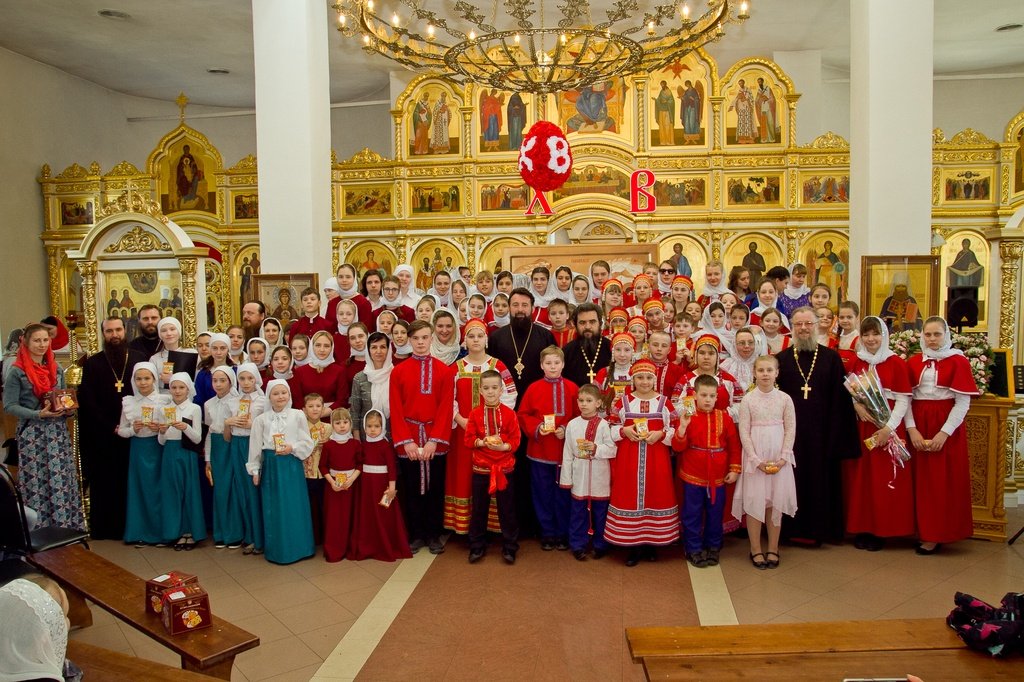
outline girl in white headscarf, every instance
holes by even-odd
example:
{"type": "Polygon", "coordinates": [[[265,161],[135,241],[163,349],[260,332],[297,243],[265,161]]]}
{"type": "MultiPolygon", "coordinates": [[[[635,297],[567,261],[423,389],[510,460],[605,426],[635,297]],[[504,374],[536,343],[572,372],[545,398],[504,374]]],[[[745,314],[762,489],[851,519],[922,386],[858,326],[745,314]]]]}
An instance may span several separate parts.
{"type": "Polygon", "coordinates": [[[315,550],[305,475],[302,462],[311,455],[314,445],[305,416],[302,411],[292,408],[291,390],[287,382],[274,379],[267,384],[268,409],[254,419],[251,428],[248,463],[246,468],[253,484],[260,487],[264,527],[265,558],[273,563],[288,564],[312,556],[315,550]]]}
{"type": "Polygon", "coordinates": [[[265,369],[270,364],[270,346],[265,340],[259,337],[255,337],[246,342],[246,362],[254,364],[261,370],[265,369]]]}
{"type": "Polygon", "coordinates": [[[175,317],[164,317],[157,323],[157,330],[160,341],[160,350],[149,359],[160,373],[158,385],[158,390],[162,393],[168,392],[168,387],[171,375],[176,371],[182,371],[186,369],[183,364],[180,368],[175,366],[174,358],[170,354],[171,351],[196,354],[195,349],[185,349],[180,347],[180,341],[182,334],[182,325],[175,317]]]}
{"type": "MultiPolygon", "coordinates": [[[[262,387],[262,376],[257,366],[251,363],[243,363],[237,370],[238,394],[227,398],[230,416],[224,420],[225,427],[229,429],[231,437],[228,448],[230,464],[231,487],[240,494],[243,550],[243,554],[262,553],[264,542],[262,515],[258,490],[251,483],[246,468],[248,460],[252,421],[266,410],[267,402],[262,387]]],[[[281,347],[274,351],[288,352],[286,348],[281,347]]]]}
{"type": "Polygon", "coordinates": [[[401,287],[400,296],[402,304],[413,310],[424,292],[419,291],[413,284],[415,276],[415,271],[411,265],[405,264],[400,264],[395,269],[393,274],[399,281],[401,287]]]}
{"type": "Polygon", "coordinates": [[[163,537],[169,541],[175,541],[174,547],[176,551],[193,549],[196,543],[206,538],[206,527],[199,486],[197,455],[202,441],[202,422],[201,409],[193,401],[195,390],[191,377],[185,371],[171,375],[169,389],[171,403],[164,408],[166,414],[159,428],[158,440],[163,447],[161,462],[160,483],[161,512],[163,520],[163,537]]]}
{"type": "MultiPolygon", "coordinates": [[[[365,367],[354,376],[350,396],[350,409],[352,414],[353,424],[362,424],[363,417],[370,409],[378,409],[387,418],[390,414],[389,395],[388,391],[391,372],[394,366],[390,340],[381,332],[375,332],[369,336],[367,344],[368,349],[367,353],[368,357],[365,367]]],[[[357,431],[356,436],[362,436],[357,431]]]]}
{"type": "Polygon", "coordinates": [[[158,371],[151,362],[139,362],[134,367],[131,380],[133,395],[122,397],[122,413],[117,433],[123,438],[131,438],[128,474],[125,541],[140,546],[147,544],[162,544],[166,539],[163,534],[159,495],[154,495],[152,490],[160,488],[160,469],[162,448],[157,437],[160,425],[165,422],[163,408],[170,404],[170,396],[157,391],[158,371]]]}
{"type": "Polygon", "coordinates": [[[699,327],[701,334],[710,334],[719,339],[721,358],[734,354],[733,338],[728,329],[725,307],[718,301],[712,301],[703,311],[699,327]]]}
{"type": "Polygon", "coordinates": [[[0,660],[0,680],[54,680],[62,682],[68,635],[69,623],[67,619],[67,599],[59,585],[54,587],[52,592],[27,579],[16,579],[0,588],[0,660]]]}
{"type": "Polygon", "coordinates": [[[222,366],[232,367],[236,364],[230,359],[230,338],[224,333],[214,333],[210,339],[210,356],[199,364],[199,368],[196,375],[195,382],[196,396],[194,400],[202,408],[206,402],[215,395],[211,382],[213,369],[222,366]]]}
{"type": "Polygon", "coordinates": [[[914,486],[915,514],[919,539],[918,554],[933,555],[941,544],[967,538],[973,534],[970,476],[966,434],[962,425],[970,406],[970,398],[980,394],[969,361],[961,351],[952,347],[952,340],[948,325],[944,319],[936,316],[925,319],[922,335],[922,353],[907,359],[913,390],[911,405],[904,420],[912,447],[911,452],[914,458],[914,486]]]}
{"type": "Polygon", "coordinates": [[[264,319],[260,326],[259,337],[267,341],[269,350],[280,345],[284,345],[286,340],[282,330],[282,326],[279,320],[273,317],[269,317],[264,319]]]}
{"type": "Polygon", "coordinates": [[[220,548],[227,546],[233,549],[241,546],[242,536],[241,506],[239,498],[241,491],[232,486],[231,465],[229,446],[232,428],[225,421],[232,416],[231,399],[238,397],[236,370],[232,368],[220,366],[212,370],[212,386],[216,394],[204,404],[204,421],[209,428],[206,443],[206,474],[213,486],[213,535],[215,547],[220,548]]]}
{"type": "Polygon", "coordinates": [[[881,428],[871,421],[867,412],[859,403],[853,403],[859,420],[861,457],[843,462],[843,480],[849,489],[844,494],[846,530],[855,536],[854,547],[875,552],[883,548],[887,537],[912,536],[915,531],[913,476],[910,468],[896,467],[884,446],[893,432],[905,440],[903,421],[909,406],[912,389],[906,363],[889,348],[889,330],[881,318],[869,316],[862,320],[859,327],[861,343],[851,370],[855,375],[874,371],[891,412],[891,418],[881,428]],[[865,440],[875,441],[875,447],[869,448],[865,440]]]}

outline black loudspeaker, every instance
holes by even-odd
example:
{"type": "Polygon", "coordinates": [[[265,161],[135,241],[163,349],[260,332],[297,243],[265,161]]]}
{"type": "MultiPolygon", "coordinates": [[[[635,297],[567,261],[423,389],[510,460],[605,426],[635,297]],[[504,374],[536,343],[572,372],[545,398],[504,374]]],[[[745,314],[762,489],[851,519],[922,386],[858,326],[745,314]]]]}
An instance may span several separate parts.
{"type": "Polygon", "coordinates": [[[978,323],[978,287],[948,287],[947,294],[946,319],[949,325],[958,329],[965,327],[975,327],[978,323]]]}

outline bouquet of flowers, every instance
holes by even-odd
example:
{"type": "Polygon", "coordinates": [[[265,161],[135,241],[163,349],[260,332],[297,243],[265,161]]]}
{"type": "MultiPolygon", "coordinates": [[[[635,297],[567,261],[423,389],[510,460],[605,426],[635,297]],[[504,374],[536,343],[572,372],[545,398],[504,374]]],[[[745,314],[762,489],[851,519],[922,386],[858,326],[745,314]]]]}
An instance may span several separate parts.
{"type": "MultiPolygon", "coordinates": [[[[843,383],[856,404],[861,405],[868,415],[871,422],[880,429],[886,426],[892,414],[875,368],[871,367],[858,374],[850,372],[843,383]]],[[[885,443],[876,443],[873,437],[866,439],[865,443],[869,449],[881,448],[890,455],[893,466],[893,480],[888,485],[892,489],[897,467],[903,468],[911,456],[904,441],[894,430],[885,443]]]]}
{"type": "MultiPolygon", "coordinates": [[[[988,343],[986,334],[961,334],[954,331],[951,335],[953,347],[963,351],[971,366],[974,379],[979,390],[982,394],[986,393],[992,377],[993,354],[991,345],[988,343]]],[[[891,335],[889,341],[889,347],[896,355],[905,360],[914,355],[921,352],[921,332],[914,330],[905,330],[891,335]]]]}

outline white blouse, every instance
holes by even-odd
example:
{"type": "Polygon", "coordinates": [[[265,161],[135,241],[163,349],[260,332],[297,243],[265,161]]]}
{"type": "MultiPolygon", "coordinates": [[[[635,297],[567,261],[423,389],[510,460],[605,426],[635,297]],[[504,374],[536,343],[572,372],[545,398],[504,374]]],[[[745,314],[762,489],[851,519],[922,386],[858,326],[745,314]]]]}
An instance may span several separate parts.
{"type": "MultiPolygon", "coordinates": [[[[936,386],[937,370],[933,362],[925,365],[918,384],[913,390],[912,401],[944,400],[953,399],[954,405],[940,430],[948,435],[952,435],[955,430],[962,424],[970,408],[970,396],[956,392],[948,388],[936,386]]],[[[912,409],[907,409],[904,421],[906,428],[917,428],[912,409]]]]}
{"type": "MultiPolygon", "coordinates": [[[[159,373],[163,372],[163,363],[169,361],[169,351],[165,348],[150,357],[149,362],[153,363],[159,373]]],[[[159,375],[157,378],[158,390],[162,393],[169,393],[169,387],[161,381],[159,375]]],[[[179,348],[174,352],[191,353],[197,353],[196,349],[179,348]]]]}
{"type": "Polygon", "coordinates": [[[202,430],[201,425],[202,414],[199,406],[189,400],[180,404],[171,403],[165,407],[175,406],[176,412],[176,421],[190,420],[190,424],[182,431],[174,427],[169,427],[165,433],[158,434],[158,441],[162,444],[172,440],[181,440],[185,436],[194,443],[200,443],[202,430]]]}
{"type": "Polygon", "coordinates": [[[161,394],[155,390],[147,396],[137,395],[122,397],[122,411],[121,418],[117,431],[122,438],[129,438],[134,436],[143,437],[149,437],[157,435],[157,431],[145,426],[136,434],[133,428],[133,423],[142,419],[143,407],[152,408],[151,424],[157,424],[166,423],[162,411],[164,406],[171,404],[171,399],[169,395],[161,394]]]}
{"type": "MultiPolygon", "coordinates": [[[[245,400],[250,400],[249,414],[253,421],[266,410],[267,402],[266,396],[258,393],[251,393],[226,398],[230,411],[230,416],[238,416],[240,401],[245,400]]],[[[250,436],[251,429],[234,426],[230,430],[233,436],[250,436]]]]}
{"type": "Polygon", "coordinates": [[[267,410],[254,419],[250,432],[249,458],[246,467],[248,474],[255,475],[261,472],[264,450],[275,450],[274,434],[283,434],[285,443],[291,445],[293,449],[291,455],[303,461],[311,455],[314,445],[304,412],[293,408],[286,408],[279,412],[267,410]]]}

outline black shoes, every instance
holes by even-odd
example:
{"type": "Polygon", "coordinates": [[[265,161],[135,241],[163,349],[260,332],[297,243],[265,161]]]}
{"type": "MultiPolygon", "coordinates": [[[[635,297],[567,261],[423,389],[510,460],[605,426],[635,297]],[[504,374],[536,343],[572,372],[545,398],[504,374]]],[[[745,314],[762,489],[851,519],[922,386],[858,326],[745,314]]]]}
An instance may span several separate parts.
{"type": "Polygon", "coordinates": [[[707,549],[704,553],[705,558],[706,566],[717,566],[719,562],[720,549],[707,549]]]}
{"type": "Polygon", "coordinates": [[[576,560],[581,562],[586,560],[586,551],[582,549],[572,551],[573,556],[576,560]]]}
{"type": "Polygon", "coordinates": [[[856,535],[854,542],[854,546],[858,549],[875,552],[879,551],[885,547],[885,540],[872,534],[866,533],[856,535]]]}
{"type": "Polygon", "coordinates": [[[484,549],[473,549],[469,551],[468,562],[471,564],[475,563],[482,559],[485,553],[484,549]]]}
{"type": "Polygon", "coordinates": [[[707,559],[704,551],[697,552],[688,552],[686,555],[687,560],[695,567],[700,568],[704,568],[708,566],[707,559]]]}
{"type": "Polygon", "coordinates": [[[513,565],[516,560],[516,555],[514,551],[508,550],[503,550],[502,555],[503,560],[509,565],[513,565]]]}
{"type": "Polygon", "coordinates": [[[409,547],[411,553],[415,554],[427,544],[421,539],[418,538],[411,541],[409,547]]]}
{"type": "Polygon", "coordinates": [[[780,555],[776,552],[772,552],[770,551],[765,553],[767,567],[770,569],[776,569],[780,564],[780,555]],[[772,557],[776,557],[773,560],[772,557]]]}
{"type": "Polygon", "coordinates": [[[570,545],[567,541],[563,539],[558,539],[555,544],[555,549],[559,551],[566,551],[570,549],[570,545]]]}
{"type": "Polygon", "coordinates": [[[541,549],[544,551],[550,551],[555,550],[556,544],[553,540],[545,538],[541,540],[541,549]]]}
{"type": "Polygon", "coordinates": [[[768,566],[767,562],[765,560],[764,553],[759,552],[759,553],[750,553],[750,559],[754,567],[759,570],[767,570],[768,566]]]}
{"type": "Polygon", "coordinates": [[[635,567],[639,562],[641,557],[641,553],[639,549],[635,548],[629,550],[625,563],[626,567],[635,567]]]}
{"type": "Polygon", "coordinates": [[[445,550],[444,546],[441,541],[437,538],[430,538],[428,545],[428,549],[431,554],[438,555],[444,552],[445,550]]]}

